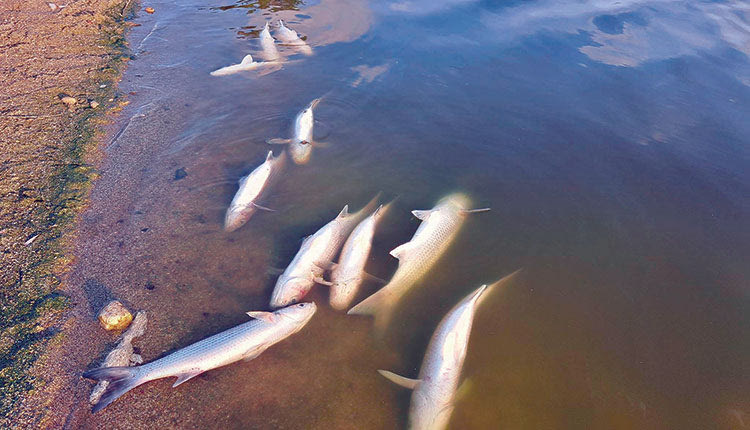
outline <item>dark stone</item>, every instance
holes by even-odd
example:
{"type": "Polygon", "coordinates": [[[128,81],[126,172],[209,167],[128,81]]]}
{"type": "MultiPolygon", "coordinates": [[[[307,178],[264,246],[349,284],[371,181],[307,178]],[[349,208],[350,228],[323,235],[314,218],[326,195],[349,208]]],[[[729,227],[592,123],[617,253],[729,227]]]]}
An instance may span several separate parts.
{"type": "Polygon", "coordinates": [[[185,169],[186,168],[180,168],[175,171],[174,180],[180,180],[184,178],[188,175],[185,169]]]}
{"type": "Polygon", "coordinates": [[[145,284],[144,288],[150,291],[155,289],[155,285],[150,281],[149,281],[145,284]]]}

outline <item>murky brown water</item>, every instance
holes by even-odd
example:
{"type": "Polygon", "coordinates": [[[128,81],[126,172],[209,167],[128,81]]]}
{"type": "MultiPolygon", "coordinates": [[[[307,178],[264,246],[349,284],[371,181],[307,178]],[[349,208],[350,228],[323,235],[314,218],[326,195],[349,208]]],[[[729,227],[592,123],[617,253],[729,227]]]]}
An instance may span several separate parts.
{"type": "Polygon", "coordinates": [[[678,3],[580,3],[566,7],[543,1],[504,5],[470,1],[373,4],[363,1],[320,0],[273,13],[230,1],[152,2],[156,14],[140,16],[130,39],[134,56],[121,87],[131,101],[116,125],[90,208],[83,217],[72,284],[78,309],[59,370],[74,375],[96,364],[115,338],[101,332],[93,317],[109,296],[150,313],[148,331],[136,344],[147,361],[246,320],[246,310],[265,309],[275,280],[272,268],[287,265],[301,240],[336,215],[344,204],[361,207],[378,191],[401,198],[377,235],[370,272],[387,278],[396,266],[386,252],[408,239],[418,224],[408,210],[427,208],[449,191],[462,190],[493,212],[471,216],[455,245],[419,289],[404,301],[396,328],[383,341],[373,337],[370,321],[331,311],[323,286],[309,296],[322,306],[306,329],[255,359],[206,373],[173,390],[169,379],[140,386],[93,417],[87,409],[89,382],[76,379],[58,405],[68,428],[247,428],[392,429],[405,425],[410,394],[384,380],[374,371],[381,367],[416,376],[431,331],[447,310],[468,291],[523,267],[523,275],[488,301],[477,318],[464,371],[473,387],[454,412],[453,428],[747,428],[750,418],[750,359],[748,267],[748,159],[750,96],[748,11],[737,3],[702,3],[691,10],[678,3]],[[331,146],[315,150],[310,165],[288,169],[265,204],[279,211],[257,213],[245,227],[228,235],[220,227],[238,178],[264,160],[267,137],[286,137],[294,115],[311,100],[322,95],[315,135],[331,146]],[[311,57],[296,56],[281,70],[261,77],[251,74],[212,78],[207,73],[258,49],[253,31],[267,18],[282,18],[307,37],[315,52],[311,57]],[[681,22],[692,22],[694,30],[678,31],[681,22]]]}

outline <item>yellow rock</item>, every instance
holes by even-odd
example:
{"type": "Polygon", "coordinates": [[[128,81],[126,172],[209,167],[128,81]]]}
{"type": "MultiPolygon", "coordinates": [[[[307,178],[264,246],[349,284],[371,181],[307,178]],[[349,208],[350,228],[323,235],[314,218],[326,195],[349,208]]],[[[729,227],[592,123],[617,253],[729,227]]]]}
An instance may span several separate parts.
{"type": "Polygon", "coordinates": [[[104,329],[109,330],[121,330],[127,328],[133,319],[132,314],[120,302],[115,300],[107,304],[99,313],[98,318],[104,329]]]}

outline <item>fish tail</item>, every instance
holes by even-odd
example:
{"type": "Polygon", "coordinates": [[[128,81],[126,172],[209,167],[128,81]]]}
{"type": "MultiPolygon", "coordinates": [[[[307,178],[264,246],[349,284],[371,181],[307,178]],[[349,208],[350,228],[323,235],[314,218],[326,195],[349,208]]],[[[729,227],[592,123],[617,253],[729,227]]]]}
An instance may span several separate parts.
{"type": "Polygon", "coordinates": [[[147,381],[139,376],[138,366],[135,367],[104,367],[93,369],[83,373],[83,377],[100,381],[108,381],[108,384],[99,401],[92,407],[92,413],[96,413],[133,388],[147,381]]]}
{"type": "Polygon", "coordinates": [[[349,310],[346,314],[353,315],[372,315],[375,319],[375,327],[380,333],[384,332],[390,323],[393,315],[395,301],[396,297],[385,287],[384,287],[349,310]]]}

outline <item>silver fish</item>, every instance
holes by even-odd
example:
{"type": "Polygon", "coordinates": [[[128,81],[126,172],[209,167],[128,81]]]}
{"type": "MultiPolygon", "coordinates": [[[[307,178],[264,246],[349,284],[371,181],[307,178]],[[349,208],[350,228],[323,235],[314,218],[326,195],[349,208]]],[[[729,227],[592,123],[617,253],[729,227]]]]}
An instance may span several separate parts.
{"type": "Polygon", "coordinates": [[[269,23],[267,20],[263,29],[259,35],[260,42],[264,59],[270,61],[277,60],[281,57],[279,52],[275,45],[275,42],[273,38],[270,33],[269,27],[269,23]]]}
{"type": "Polygon", "coordinates": [[[105,380],[110,382],[98,403],[91,410],[97,412],[131,389],[144,383],[161,378],[176,376],[175,387],[206,371],[233,363],[242,359],[249,361],[258,356],[268,348],[302,329],[312,317],[316,310],[315,303],[301,303],[271,312],[252,311],[248,313],[254,320],[242,324],[197,342],[150,363],[132,367],[103,367],[84,372],[83,377],[100,381],[105,380]]]}
{"type": "Polygon", "coordinates": [[[257,203],[267,189],[273,179],[278,173],[282,169],[285,158],[284,153],[274,159],[272,151],[269,151],[264,162],[248,175],[240,179],[239,184],[239,188],[226,212],[224,225],[225,231],[230,232],[239,228],[247,222],[257,209],[272,211],[271,210],[257,203]]]}
{"type": "Polygon", "coordinates": [[[297,164],[307,164],[310,159],[313,146],[321,146],[320,142],[314,142],[313,137],[314,117],[313,110],[322,99],[319,98],[314,100],[302,111],[295,118],[292,132],[294,136],[290,139],[270,139],[266,142],[270,144],[289,144],[288,149],[293,161],[297,164]]]}
{"type": "Polygon", "coordinates": [[[277,37],[283,44],[294,47],[296,49],[300,52],[306,55],[312,55],[312,48],[304,41],[300,38],[297,32],[285,26],[282,20],[279,20],[279,25],[276,34],[277,37]]]}
{"type": "Polygon", "coordinates": [[[375,207],[378,195],[361,210],[352,214],[348,214],[348,205],[344,207],[337,217],[321,228],[315,233],[304,240],[298,252],[289,265],[277,280],[269,305],[273,308],[283,307],[300,300],[308,293],[315,283],[330,285],[330,282],[323,280],[323,274],[331,265],[348,236],[360,221],[372,212],[375,207]]]}
{"type": "Polygon", "coordinates": [[[343,246],[338,263],[331,271],[330,305],[335,309],[342,310],[348,307],[362,284],[367,279],[385,283],[384,281],[365,272],[365,268],[372,246],[372,241],[376,227],[387,212],[392,203],[385,206],[381,206],[371,215],[366,218],[356,227],[343,246]]]}
{"type": "Polygon", "coordinates": [[[471,200],[465,195],[460,193],[454,193],[440,200],[432,210],[416,210],[411,212],[422,222],[410,241],[392,250],[390,254],[399,260],[399,267],[389,282],[381,289],[348,311],[348,314],[369,315],[374,315],[376,328],[381,332],[388,326],[394,309],[404,294],[426,274],[436,263],[451,244],[464,223],[467,213],[490,210],[486,209],[467,210],[471,200]]]}
{"type": "Polygon", "coordinates": [[[383,370],[377,370],[386,378],[399,385],[413,390],[409,414],[409,430],[438,430],[446,428],[453,410],[462,368],[466,354],[470,334],[478,300],[488,286],[483,285],[466,297],[447,313],[436,329],[430,341],[417,379],[411,379],[383,370]]]}
{"type": "Polygon", "coordinates": [[[212,76],[224,76],[234,74],[240,72],[254,70],[267,66],[268,66],[278,63],[274,62],[257,62],[253,60],[252,56],[248,53],[239,64],[232,65],[223,67],[214,71],[209,74],[212,76]]]}

